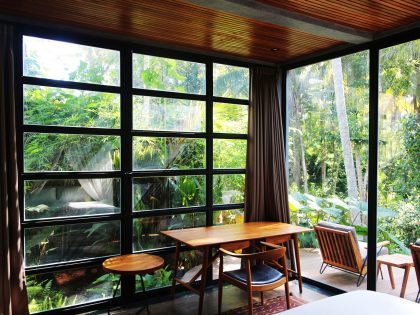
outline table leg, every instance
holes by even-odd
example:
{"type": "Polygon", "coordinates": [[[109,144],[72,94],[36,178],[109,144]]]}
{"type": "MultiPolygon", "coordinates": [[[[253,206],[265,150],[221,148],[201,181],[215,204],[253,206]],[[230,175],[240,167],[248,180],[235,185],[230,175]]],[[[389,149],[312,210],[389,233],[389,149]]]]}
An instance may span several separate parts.
{"type": "Polygon", "coordinates": [[[108,315],[110,315],[110,313],[111,305],[115,298],[117,292],[120,285],[122,276],[120,276],[118,281],[117,284],[117,285],[113,293],[112,299],[109,301],[108,306],[108,315]]]}
{"type": "Polygon", "coordinates": [[[294,248],[294,252],[296,260],[297,273],[298,277],[299,291],[301,294],[303,290],[302,285],[302,279],[300,261],[300,256],[298,244],[298,236],[297,234],[293,234],[294,248]]]}
{"type": "Polygon", "coordinates": [[[410,267],[409,265],[404,268],[405,269],[404,274],[402,286],[400,296],[402,298],[404,298],[405,293],[407,284],[410,271],[411,265],[410,267]]]}
{"type": "Polygon", "coordinates": [[[147,312],[148,315],[150,315],[148,302],[147,300],[145,287],[143,279],[143,275],[141,273],[140,276],[141,282],[143,294],[143,298],[147,312]]]}
{"type": "Polygon", "coordinates": [[[198,315],[201,315],[203,310],[203,306],[205,290],[206,285],[207,271],[209,259],[209,246],[205,246],[203,249],[203,256],[202,269],[201,282],[199,294],[199,308],[198,315]]]}
{"type": "Polygon", "coordinates": [[[176,282],[175,278],[176,278],[178,268],[180,252],[181,243],[178,240],[176,243],[176,249],[174,261],[173,272],[172,282],[171,295],[173,299],[175,295],[176,282]]]}
{"type": "Polygon", "coordinates": [[[395,283],[393,273],[392,267],[391,265],[387,265],[389,275],[392,289],[395,289],[395,283]]]}

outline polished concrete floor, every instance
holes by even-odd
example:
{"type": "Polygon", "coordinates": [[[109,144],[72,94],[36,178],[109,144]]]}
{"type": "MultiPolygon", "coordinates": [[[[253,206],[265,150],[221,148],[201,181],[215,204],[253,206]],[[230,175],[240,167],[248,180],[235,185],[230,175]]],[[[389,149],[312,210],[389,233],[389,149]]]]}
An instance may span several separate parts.
{"type": "MultiPolygon", "coordinates": [[[[197,314],[198,308],[198,295],[191,293],[178,293],[174,299],[160,297],[158,302],[152,300],[150,306],[150,315],[192,315],[197,314]]],[[[245,292],[237,288],[230,285],[225,285],[223,292],[223,311],[225,311],[247,305],[247,298],[245,292]]],[[[321,291],[320,289],[305,284],[301,295],[299,292],[297,281],[290,281],[290,288],[292,295],[299,297],[307,302],[315,301],[329,296],[328,292],[321,291]]],[[[204,306],[204,315],[212,315],[217,314],[217,298],[218,292],[217,287],[211,287],[206,290],[204,306]]],[[[135,314],[140,306],[135,304],[120,308],[112,308],[112,315],[122,315],[135,314]]],[[[264,293],[265,300],[276,296],[285,294],[283,287],[264,293]]],[[[91,313],[97,315],[107,314],[105,309],[104,311],[91,313]]],[[[259,294],[255,294],[254,298],[257,303],[259,300],[259,294]]],[[[145,310],[140,314],[148,314],[145,310]]]]}

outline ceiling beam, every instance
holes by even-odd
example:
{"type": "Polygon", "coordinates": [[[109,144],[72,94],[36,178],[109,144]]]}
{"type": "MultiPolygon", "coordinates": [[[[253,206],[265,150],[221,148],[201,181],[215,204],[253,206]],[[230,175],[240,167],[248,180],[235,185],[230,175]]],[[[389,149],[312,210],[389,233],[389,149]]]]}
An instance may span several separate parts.
{"type": "Polygon", "coordinates": [[[232,14],[266,23],[272,24],[297,30],[319,36],[349,43],[354,44],[360,44],[373,40],[373,33],[360,30],[315,18],[262,3],[252,0],[186,0],[191,3],[232,14]]]}

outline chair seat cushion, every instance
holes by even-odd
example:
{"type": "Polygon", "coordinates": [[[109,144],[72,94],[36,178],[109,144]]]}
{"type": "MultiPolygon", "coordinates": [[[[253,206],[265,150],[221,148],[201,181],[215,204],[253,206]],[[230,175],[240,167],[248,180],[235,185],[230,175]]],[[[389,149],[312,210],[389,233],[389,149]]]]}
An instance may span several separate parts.
{"type": "MultiPolygon", "coordinates": [[[[281,272],[274,268],[263,264],[259,264],[251,267],[251,275],[252,285],[260,285],[269,284],[277,281],[283,278],[285,276],[281,272]]],[[[226,271],[225,274],[241,282],[246,283],[247,281],[245,268],[237,270],[231,271],[226,271]]]]}

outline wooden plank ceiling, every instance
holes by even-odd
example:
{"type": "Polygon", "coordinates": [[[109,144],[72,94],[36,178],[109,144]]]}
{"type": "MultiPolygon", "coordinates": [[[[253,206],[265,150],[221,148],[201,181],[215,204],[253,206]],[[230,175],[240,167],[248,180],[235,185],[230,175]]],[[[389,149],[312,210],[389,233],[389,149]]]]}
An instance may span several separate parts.
{"type": "MultiPolygon", "coordinates": [[[[343,41],[304,31],[249,18],[228,12],[194,4],[188,1],[174,0],[100,0],[57,0],[53,1],[41,0],[18,0],[10,1],[0,0],[0,12],[4,15],[23,17],[29,17],[36,20],[55,23],[98,31],[133,37],[140,39],[236,56],[244,58],[272,62],[284,62],[346,43],[343,41]],[[271,50],[278,47],[278,51],[271,50]]],[[[419,20],[420,5],[419,1],[392,0],[382,1],[356,0],[313,0],[309,1],[297,0],[287,1],[261,0],[265,4],[350,27],[373,32],[377,32],[404,25],[419,20]]]]}
{"type": "Polygon", "coordinates": [[[413,23],[420,20],[420,1],[416,0],[286,0],[257,0],[259,2],[283,9],[331,22],[361,30],[373,32],[375,33],[384,31],[413,23]]]}

